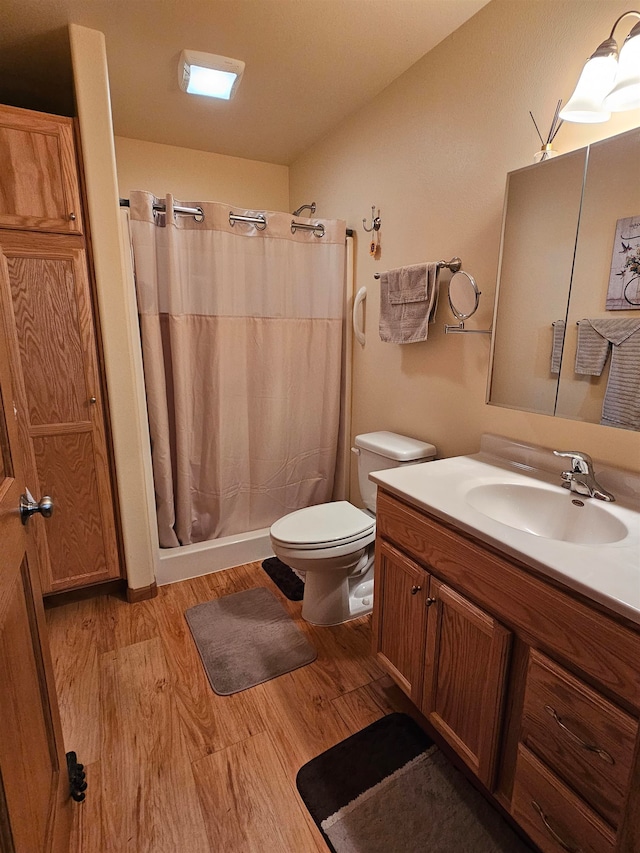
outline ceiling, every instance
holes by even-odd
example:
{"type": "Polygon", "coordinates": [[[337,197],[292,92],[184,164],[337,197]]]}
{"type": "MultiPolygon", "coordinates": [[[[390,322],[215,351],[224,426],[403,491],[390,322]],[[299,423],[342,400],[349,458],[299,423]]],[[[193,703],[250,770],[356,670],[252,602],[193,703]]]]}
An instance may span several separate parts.
{"type": "Polygon", "coordinates": [[[0,102],[64,114],[74,114],[67,23],[74,22],[105,33],[111,91],[114,128],[117,135],[287,165],[350,114],[356,111],[486,4],[487,0],[0,0],[0,102]],[[246,62],[244,77],[232,102],[225,102],[183,94],[178,87],[177,64],[182,48],[229,56],[246,62]]]}

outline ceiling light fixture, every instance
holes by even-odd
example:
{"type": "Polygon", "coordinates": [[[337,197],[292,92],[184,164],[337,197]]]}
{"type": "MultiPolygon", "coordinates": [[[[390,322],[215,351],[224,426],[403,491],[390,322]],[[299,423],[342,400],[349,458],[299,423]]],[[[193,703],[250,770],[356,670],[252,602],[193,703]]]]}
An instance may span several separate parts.
{"type": "Polygon", "coordinates": [[[609,120],[612,112],[624,111],[640,107],[640,23],[636,23],[629,33],[619,53],[617,43],[613,37],[618,24],[625,18],[632,15],[640,20],[640,12],[628,11],[619,17],[614,24],[608,39],[601,43],[591,57],[587,60],[572,96],[560,114],[560,118],[566,121],[589,123],[603,122],[609,120]]]}
{"type": "Polygon", "coordinates": [[[178,72],[179,85],[182,90],[190,94],[195,94],[228,100],[235,94],[243,74],[245,66],[244,62],[223,56],[219,56],[197,51],[183,50],[180,57],[178,72]]]}

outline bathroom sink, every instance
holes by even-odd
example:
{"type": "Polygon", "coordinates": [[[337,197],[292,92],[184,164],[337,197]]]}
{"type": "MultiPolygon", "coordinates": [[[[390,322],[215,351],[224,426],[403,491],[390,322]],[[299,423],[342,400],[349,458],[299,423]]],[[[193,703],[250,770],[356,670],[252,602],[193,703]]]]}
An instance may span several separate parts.
{"type": "Polygon", "coordinates": [[[518,530],[544,538],[584,545],[599,545],[615,543],[625,539],[629,532],[625,524],[610,512],[596,499],[583,497],[574,493],[535,486],[507,483],[492,483],[471,487],[465,495],[467,503],[473,508],[487,517],[518,530]]]}

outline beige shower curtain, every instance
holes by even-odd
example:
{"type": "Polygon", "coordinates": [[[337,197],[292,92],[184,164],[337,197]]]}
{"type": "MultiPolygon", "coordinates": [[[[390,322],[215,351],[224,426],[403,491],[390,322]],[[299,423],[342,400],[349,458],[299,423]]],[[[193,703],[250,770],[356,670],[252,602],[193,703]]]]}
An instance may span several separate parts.
{"type": "MultiPolygon", "coordinates": [[[[143,352],[160,543],[162,547],[172,547],[262,528],[290,511],[332,499],[340,414],[340,383],[345,265],[345,222],[323,220],[325,237],[318,237],[309,231],[291,231],[291,214],[266,212],[267,229],[241,222],[229,223],[230,206],[217,203],[184,202],[165,197],[167,214],[153,211],[154,195],[132,191],[130,202],[131,230],[143,352]],[[205,220],[173,213],[173,206],[202,207],[205,220]]],[[[233,208],[234,215],[256,216],[256,212],[233,208]]]]}

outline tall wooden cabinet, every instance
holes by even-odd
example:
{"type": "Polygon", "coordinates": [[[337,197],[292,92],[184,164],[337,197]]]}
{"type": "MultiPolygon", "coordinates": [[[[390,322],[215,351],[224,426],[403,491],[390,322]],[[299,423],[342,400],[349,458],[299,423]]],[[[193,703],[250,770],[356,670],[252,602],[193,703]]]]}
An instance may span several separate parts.
{"type": "Polygon", "coordinates": [[[14,333],[10,352],[15,401],[24,456],[27,485],[37,499],[46,494],[53,498],[55,515],[45,524],[40,517],[32,520],[43,593],[51,593],[120,577],[113,495],[106,437],[105,413],[88,268],[71,119],[0,106],[0,154],[4,165],[0,177],[0,283],[6,326],[14,333]]]}

